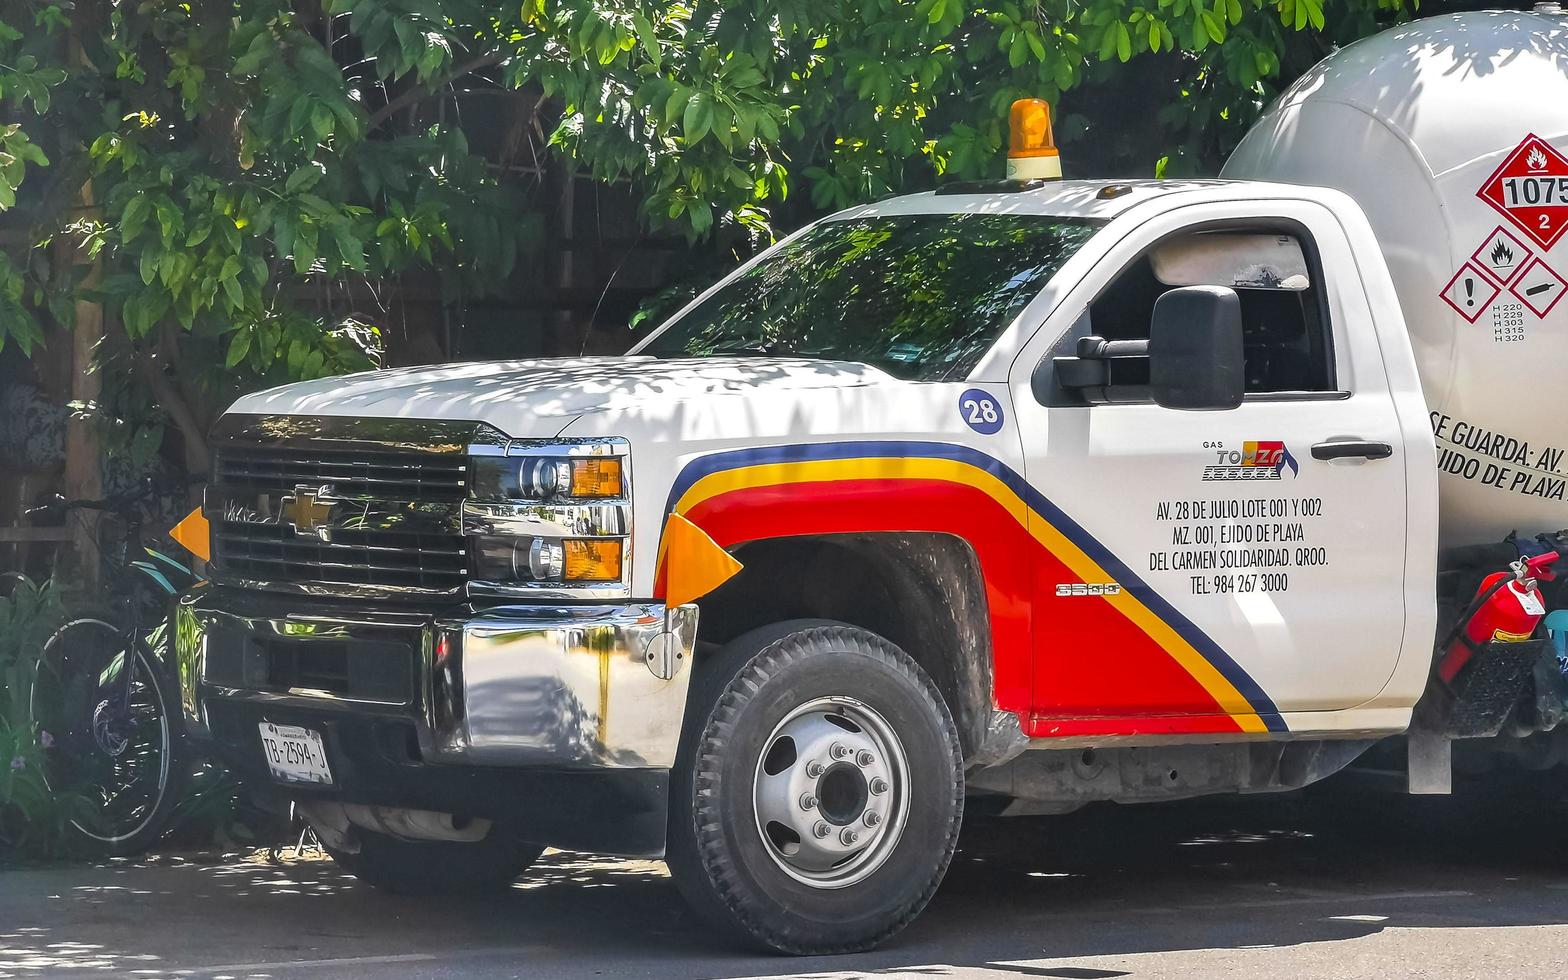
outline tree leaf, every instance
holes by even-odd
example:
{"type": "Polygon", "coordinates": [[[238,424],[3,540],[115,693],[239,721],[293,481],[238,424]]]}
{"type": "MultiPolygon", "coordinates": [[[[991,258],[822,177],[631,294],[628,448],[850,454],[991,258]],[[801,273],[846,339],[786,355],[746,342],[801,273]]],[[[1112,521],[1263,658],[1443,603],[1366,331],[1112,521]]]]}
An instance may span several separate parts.
{"type": "Polygon", "coordinates": [[[345,265],[356,270],[362,271],[366,268],[364,253],[364,246],[361,240],[355,236],[343,226],[334,226],[332,233],[339,254],[345,265]]]}
{"type": "Polygon", "coordinates": [[[121,217],[120,226],[121,239],[122,243],[128,243],[136,239],[144,227],[151,209],[151,203],[145,195],[137,194],[127,205],[121,217]]]}
{"type": "Polygon", "coordinates": [[[685,109],[683,119],[683,129],[688,146],[696,144],[709,132],[713,122],[713,110],[711,98],[707,93],[698,92],[693,94],[685,109]]]}
{"type": "Polygon", "coordinates": [[[639,12],[633,15],[633,22],[638,38],[649,61],[656,71],[660,69],[662,61],[662,55],[654,27],[652,23],[645,14],[639,12]]]}
{"type": "Polygon", "coordinates": [[[317,184],[323,175],[323,171],[318,165],[308,164],[297,169],[291,173],[285,182],[285,191],[292,194],[309,190],[317,184]]]}
{"type": "Polygon", "coordinates": [[[294,240],[293,256],[296,273],[300,275],[308,275],[313,265],[317,254],[318,234],[317,226],[312,223],[303,223],[298,227],[294,240]]]}
{"type": "Polygon", "coordinates": [[[1116,52],[1117,39],[1115,30],[1109,26],[1103,31],[1098,56],[1101,61],[1108,61],[1116,52]]]}
{"type": "Polygon", "coordinates": [[[1200,15],[1201,21],[1210,39],[1217,43],[1223,43],[1226,33],[1225,27],[1211,11],[1204,10],[1200,15]]]}
{"type": "Polygon", "coordinates": [[[288,121],[288,126],[291,135],[303,135],[310,122],[315,100],[307,96],[301,95],[294,103],[289,112],[288,121]]]}
{"type": "Polygon", "coordinates": [[[666,126],[673,126],[682,116],[689,103],[691,96],[691,91],[683,86],[677,85],[671,93],[665,105],[664,120],[666,126]]]}
{"type": "Polygon", "coordinates": [[[231,369],[237,366],[250,350],[253,333],[249,328],[242,328],[235,332],[230,342],[225,360],[225,367],[231,369]]]}

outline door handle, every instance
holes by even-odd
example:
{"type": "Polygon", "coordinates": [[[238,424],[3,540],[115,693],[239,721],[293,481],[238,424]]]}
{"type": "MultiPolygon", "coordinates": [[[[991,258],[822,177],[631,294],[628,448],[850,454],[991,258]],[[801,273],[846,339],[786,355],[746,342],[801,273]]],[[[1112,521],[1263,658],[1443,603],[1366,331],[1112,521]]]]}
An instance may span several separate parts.
{"type": "Polygon", "coordinates": [[[1327,461],[1350,458],[1362,458],[1372,460],[1389,458],[1393,453],[1392,445],[1384,442],[1352,440],[1320,442],[1311,447],[1311,453],[1314,459],[1327,461]]]}

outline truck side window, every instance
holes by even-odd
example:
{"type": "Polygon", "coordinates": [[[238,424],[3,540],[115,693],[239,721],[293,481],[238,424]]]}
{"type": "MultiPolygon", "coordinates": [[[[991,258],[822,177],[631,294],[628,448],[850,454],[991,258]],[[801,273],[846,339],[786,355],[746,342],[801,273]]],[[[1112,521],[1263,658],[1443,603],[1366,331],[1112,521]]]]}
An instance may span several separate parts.
{"type": "MultiPolygon", "coordinates": [[[[1318,270],[1299,234],[1227,229],[1186,233],[1166,239],[1132,263],[1094,300],[1073,334],[1093,334],[1111,340],[1147,339],[1155,301],[1169,289],[1193,285],[1222,285],[1237,290],[1243,315],[1247,393],[1324,392],[1335,390],[1331,337],[1318,270]]],[[[1113,363],[1113,386],[1148,384],[1148,361],[1131,359],[1113,363]]]]}

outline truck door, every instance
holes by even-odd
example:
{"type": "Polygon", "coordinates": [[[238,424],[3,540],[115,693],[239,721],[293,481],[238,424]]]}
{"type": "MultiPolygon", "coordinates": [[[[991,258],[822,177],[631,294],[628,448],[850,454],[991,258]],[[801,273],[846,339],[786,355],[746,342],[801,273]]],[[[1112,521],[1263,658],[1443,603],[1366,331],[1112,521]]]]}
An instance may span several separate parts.
{"type": "Polygon", "coordinates": [[[1042,561],[1035,618],[1034,735],[1194,734],[1354,728],[1356,707],[1375,699],[1397,666],[1403,629],[1406,505],[1401,431],[1366,299],[1348,243],[1327,210],[1301,201],[1181,207],[1136,224],[1059,306],[1016,363],[1010,380],[1024,443],[1028,481],[1040,494],[1037,534],[1057,560],[1042,561]],[[1115,362],[1109,386],[1086,395],[1036,375],[1090,334],[1113,340],[1147,339],[1154,301],[1165,291],[1190,284],[1234,287],[1243,310],[1247,394],[1240,408],[1188,412],[1157,406],[1147,396],[1148,358],[1115,362]]]}

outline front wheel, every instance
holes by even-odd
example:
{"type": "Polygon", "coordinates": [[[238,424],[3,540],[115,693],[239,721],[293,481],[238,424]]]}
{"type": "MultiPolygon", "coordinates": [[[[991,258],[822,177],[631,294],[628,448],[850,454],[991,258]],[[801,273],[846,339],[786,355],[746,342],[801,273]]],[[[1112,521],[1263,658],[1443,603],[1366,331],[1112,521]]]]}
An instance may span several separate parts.
{"type": "Polygon", "coordinates": [[[954,723],[942,698],[923,670],[902,650],[868,631],[833,623],[797,622],[755,631],[732,642],[696,677],[680,759],[673,775],[668,860],[676,885],[699,912],[769,950],[800,954],[850,952],[872,948],[906,927],[930,901],[950,862],[961,823],[963,792],[961,752],[954,723]]]}
{"type": "Polygon", "coordinates": [[[79,844],[104,855],[125,855],[143,852],[163,835],[172,817],[186,773],[176,718],[177,706],[170,683],[148,645],[128,639],[121,629],[102,619],[82,618],[66,623],[47,640],[30,692],[30,710],[44,748],[44,778],[51,792],[71,809],[69,825],[79,844]]]}

